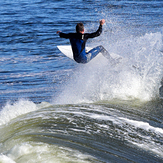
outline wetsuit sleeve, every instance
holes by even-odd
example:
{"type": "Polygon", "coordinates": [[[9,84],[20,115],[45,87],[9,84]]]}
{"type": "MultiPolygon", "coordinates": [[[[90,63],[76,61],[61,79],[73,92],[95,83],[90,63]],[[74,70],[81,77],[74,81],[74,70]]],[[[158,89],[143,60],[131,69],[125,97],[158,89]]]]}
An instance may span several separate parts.
{"type": "Polygon", "coordinates": [[[70,38],[70,34],[68,34],[60,32],[59,35],[61,38],[70,38]]]}
{"type": "Polygon", "coordinates": [[[87,36],[85,37],[89,38],[93,38],[99,36],[102,32],[102,26],[101,24],[96,32],[87,34],[87,36]]]}

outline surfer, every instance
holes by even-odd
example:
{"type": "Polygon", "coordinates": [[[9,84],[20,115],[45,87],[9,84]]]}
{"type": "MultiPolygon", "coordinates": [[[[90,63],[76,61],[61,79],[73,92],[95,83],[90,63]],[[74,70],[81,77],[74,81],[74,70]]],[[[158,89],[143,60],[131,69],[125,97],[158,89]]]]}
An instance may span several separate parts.
{"type": "Polygon", "coordinates": [[[58,33],[61,38],[66,38],[70,40],[71,45],[73,53],[74,60],[78,63],[87,63],[99,54],[100,52],[108,58],[110,59],[111,58],[110,55],[104,47],[102,46],[101,45],[94,48],[88,52],[87,53],[85,49],[86,43],[86,41],[90,38],[99,37],[102,32],[102,27],[105,22],[105,21],[103,18],[101,21],[100,19],[100,24],[98,30],[96,32],[92,33],[84,33],[84,27],[83,23],[78,23],[76,26],[76,33],[69,33],[67,34],[60,31],[57,31],[57,35],[58,33]]]}

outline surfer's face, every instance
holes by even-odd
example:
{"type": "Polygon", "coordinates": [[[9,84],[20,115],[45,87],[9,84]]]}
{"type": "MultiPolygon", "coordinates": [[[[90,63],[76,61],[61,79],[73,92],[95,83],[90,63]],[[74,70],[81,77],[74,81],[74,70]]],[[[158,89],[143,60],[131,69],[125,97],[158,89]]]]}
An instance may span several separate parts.
{"type": "Polygon", "coordinates": [[[84,34],[84,28],[83,31],[80,31],[81,34],[84,34]]]}

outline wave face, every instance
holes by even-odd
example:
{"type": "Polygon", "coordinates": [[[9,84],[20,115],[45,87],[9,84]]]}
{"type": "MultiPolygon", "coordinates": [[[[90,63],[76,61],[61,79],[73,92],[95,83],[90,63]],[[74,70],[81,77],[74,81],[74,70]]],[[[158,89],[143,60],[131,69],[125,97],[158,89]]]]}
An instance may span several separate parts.
{"type": "Polygon", "coordinates": [[[20,162],[19,163],[28,161],[31,162],[105,162],[132,162],[136,160],[139,162],[161,162],[163,155],[162,141],[163,131],[161,124],[162,116],[162,102],[157,101],[156,105],[149,103],[138,105],[135,101],[134,105],[133,100],[129,108],[124,102],[112,101],[112,104],[108,103],[94,104],[54,105],[47,103],[35,104],[29,101],[23,100],[6,107],[3,110],[6,114],[1,115],[2,123],[0,128],[1,146],[1,150],[0,161],[3,162],[20,162]],[[16,107],[19,110],[27,109],[26,114],[19,112],[15,118],[15,110],[8,112],[8,108],[12,109],[12,107],[16,107]],[[157,105],[157,109],[152,107],[157,105]],[[6,115],[7,118],[3,117],[6,115]]]}

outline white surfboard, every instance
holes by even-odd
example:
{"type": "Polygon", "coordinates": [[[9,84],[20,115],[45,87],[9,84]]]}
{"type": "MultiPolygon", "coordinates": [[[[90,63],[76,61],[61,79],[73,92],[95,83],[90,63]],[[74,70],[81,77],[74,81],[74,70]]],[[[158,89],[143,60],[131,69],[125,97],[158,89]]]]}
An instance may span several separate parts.
{"type": "MultiPolygon", "coordinates": [[[[71,45],[61,45],[57,46],[57,47],[64,55],[73,60],[74,60],[73,56],[73,52],[72,51],[71,45]]],[[[110,55],[114,60],[118,60],[123,58],[122,57],[116,54],[112,53],[110,55]]],[[[102,57],[107,58],[103,56],[105,55],[102,55],[102,53],[99,53],[95,58],[97,58],[102,57]]],[[[89,51],[93,48],[90,47],[86,47],[86,51],[89,51]]]]}

